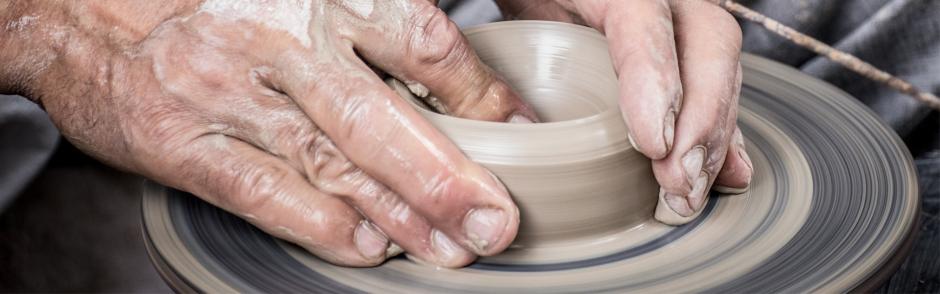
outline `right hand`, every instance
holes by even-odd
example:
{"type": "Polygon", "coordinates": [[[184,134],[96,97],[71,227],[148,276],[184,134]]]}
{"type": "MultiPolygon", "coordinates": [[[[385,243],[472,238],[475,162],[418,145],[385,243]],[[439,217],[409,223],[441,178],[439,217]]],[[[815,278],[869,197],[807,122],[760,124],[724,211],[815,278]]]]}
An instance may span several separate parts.
{"type": "Polygon", "coordinates": [[[351,1],[286,1],[213,1],[200,2],[106,1],[46,2],[21,4],[23,15],[33,17],[20,28],[3,33],[25,41],[17,61],[35,58],[38,64],[19,88],[42,104],[65,137],[82,150],[110,164],[192,193],[243,218],[267,232],[297,244],[331,263],[350,266],[373,266],[404,250],[420,261],[450,267],[466,265],[478,255],[492,255],[505,249],[516,235],[520,215],[504,186],[487,170],[466,158],[461,151],[383,83],[370,64],[405,82],[418,94],[433,93],[452,114],[466,118],[502,121],[536,121],[531,109],[474,54],[457,28],[436,6],[425,0],[351,1]]]}
{"type": "Polygon", "coordinates": [[[496,0],[510,18],[551,20],[582,24],[596,29],[607,37],[614,68],[619,78],[621,111],[629,130],[628,135],[633,146],[653,161],[652,170],[661,187],[655,218],[665,224],[678,225],[691,221],[703,210],[712,186],[723,192],[740,193],[748,189],[753,172],[751,161],[745,149],[743,137],[736,123],[742,76],[739,58],[741,51],[741,30],[735,19],[726,11],[711,1],[694,0],[496,0]]]}

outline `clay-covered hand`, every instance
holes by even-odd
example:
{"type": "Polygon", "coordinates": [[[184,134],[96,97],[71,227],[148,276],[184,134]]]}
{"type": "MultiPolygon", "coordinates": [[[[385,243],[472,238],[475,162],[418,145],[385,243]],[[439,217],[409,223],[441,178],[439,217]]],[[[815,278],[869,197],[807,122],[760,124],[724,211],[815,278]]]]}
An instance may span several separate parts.
{"type": "Polygon", "coordinates": [[[741,46],[741,29],[731,15],[716,5],[702,0],[577,0],[497,0],[507,18],[553,20],[589,25],[606,35],[620,86],[620,103],[633,146],[652,159],[655,176],[661,187],[655,217],[666,224],[684,224],[701,212],[714,182],[716,190],[733,193],[745,190],[749,185],[752,169],[740,131],[736,126],[736,112],[741,83],[741,69],[739,61],[741,46]]]}
{"type": "Polygon", "coordinates": [[[351,266],[373,266],[403,251],[426,263],[450,267],[466,265],[478,255],[492,255],[505,249],[515,237],[519,220],[518,211],[501,182],[469,159],[384,83],[373,67],[406,82],[416,94],[434,93],[450,113],[469,118],[502,121],[535,121],[534,114],[503,81],[478,60],[455,25],[435,6],[426,0],[290,1],[114,1],[26,1],[1,4],[12,14],[3,25],[2,62],[9,65],[0,90],[22,93],[42,104],[65,137],[82,150],[117,167],[145,175],[161,183],[190,192],[245,219],[269,233],[295,243],[330,262],[351,266]]]}

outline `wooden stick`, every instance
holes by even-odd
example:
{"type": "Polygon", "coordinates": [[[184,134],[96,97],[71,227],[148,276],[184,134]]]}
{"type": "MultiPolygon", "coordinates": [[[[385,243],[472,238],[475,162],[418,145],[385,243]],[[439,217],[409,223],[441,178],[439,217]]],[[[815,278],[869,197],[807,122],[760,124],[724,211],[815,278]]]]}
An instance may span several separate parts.
{"type": "Polygon", "coordinates": [[[732,0],[717,0],[717,4],[734,15],[762,25],[772,32],[798,45],[813,51],[859,74],[917,99],[934,109],[940,110],[940,98],[931,93],[922,91],[913,85],[878,68],[852,55],[834,48],[807,35],[801,33],[766,16],[737,3],[732,0]]]}

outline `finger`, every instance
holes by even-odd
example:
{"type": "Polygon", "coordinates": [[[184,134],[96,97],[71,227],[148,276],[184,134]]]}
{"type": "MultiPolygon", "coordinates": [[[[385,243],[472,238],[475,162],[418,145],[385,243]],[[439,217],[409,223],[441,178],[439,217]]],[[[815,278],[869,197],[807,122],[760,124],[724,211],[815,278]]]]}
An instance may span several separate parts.
{"type": "Polygon", "coordinates": [[[385,233],[393,242],[386,255],[390,257],[404,250],[412,257],[437,266],[454,267],[464,266],[474,260],[475,256],[458,245],[444,234],[434,228],[395,193],[365,173],[354,164],[309,120],[304,113],[285,97],[281,99],[259,96],[255,100],[264,101],[268,109],[245,110],[237,136],[247,138],[254,144],[283,159],[295,169],[300,172],[320,191],[345,200],[385,233]]]}
{"type": "Polygon", "coordinates": [[[227,102],[224,107],[207,107],[204,111],[228,124],[218,131],[242,139],[282,159],[307,178],[315,187],[331,196],[340,197],[361,212],[393,241],[385,256],[392,256],[408,249],[412,256],[440,266],[454,267],[464,265],[474,260],[474,256],[430,228],[426,221],[393,193],[347,161],[331,142],[289,98],[276,90],[270,78],[275,72],[257,60],[234,59],[230,60],[242,68],[250,69],[249,74],[232,76],[225,90],[219,90],[210,95],[227,102]]]}
{"type": "Polygon", "coordinates": [[[392,5],[393,0],[380,5],[388,5],[386,13],[372,16],[373,20],[367,25],[361,25],[361,30],[350,36],[357,53],[371,64],[380,68],[405,83],[414,94],[422,98],[438,111],[447,114],[471,119],[518,123],[529,123],[538,121],[536,115],[528,104],[493,70],[481,61],[457,27],[440,9],[424,0],[397,1],[402,5],[392,5]]]}
{"type": "Polygon", "coordinates": [[[346,59],[321,67],[317,64],[292,64],[284,66],[284,71],[277,82],[285,91],[348,158],[352,162],[366,173],[400,195],[410,207],[428,220],[430,224],[464,247],[479,255],[492,255],[505,249],[514,238],[518,227],[518,211],[504,187],[484,168],[466,158],[458,148],[419,115],[409,104],[399,97],[383,82],[369,72],[365,64],[356,60],[352,48],[343,48],[337,56],[346,59]],[[307,79],[311,69],[318,70],[315,79],[307,79]]]}
{"type": "Polygon", "coordinates": [[[620,105],[623,116],[628,126],[630,142],[641,152],[652,159],[662,159],[669,153],[674,143],[675,125],[676,118],[682,105],[682,95],[683,89],[680,78],[674,39],[672,14],[666,0],[650,0],[648,1],[591,1],[575,2],[586,22],[604,33],[608,40],[610,53],[619,82],[621,96],[620,105]]]}
{"type": "Polygon", "coordinates": [[[197,138],[184,150],[171,153],[174,165],[168,168],[168,184],[191,192],[209,202],[241,217],[268,233],[296,244],[332,263],[348,266],[374,266],[385,260],[389,242],[383,233],[361,217],[359,213],[340,200],[326,195],[310,186],[303,177],[284,162],[241,141],[219,134],[211,134],[197,138]]]}
{"type": "Polygon", "coordinates": [[[724,164],[715,181],[714,189],[720,193],[733,194],[739,194],[747,191],[750,183],[753,171],[753,167],[750,158],[745,149],[744,140],[739,128],[735,128],[725,160],[724,164]]]}
{"type": "Polygon", "coordinates": [[[672,7],[676,29],[676,40],[678,47],[680,70],[683,76],[682,85],[685,92],[683,109],[678,116],[674,148],[667,157],[653,162],[654,173],[661,186],[660,199],[655,215],[658,220],[668,224],[681,224],[689,221],[699,214],[704,205],[709,189],[725,160],[730,140],[734,131],[740,82],[739,60],[741,33],[736,21],[720,7],[698,1],[676,1],[672,7]]]}

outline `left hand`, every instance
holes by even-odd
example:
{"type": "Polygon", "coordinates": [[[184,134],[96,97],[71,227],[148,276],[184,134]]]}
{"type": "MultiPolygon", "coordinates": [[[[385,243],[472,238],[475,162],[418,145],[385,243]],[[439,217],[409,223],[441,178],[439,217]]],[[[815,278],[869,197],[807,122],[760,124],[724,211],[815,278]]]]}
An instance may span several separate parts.
{"type": "Polygon", "coordinates": [[[749,185],[752,173],[751,162],[744,148],[742,135],[736,125],[737,106],[741,84],[741,67],[739,61],[742,37],[739,25],[731,15],[716,5],[702,0],[652,0],[630,1],[602,0],[496,0],[507,18],[551,20],[587,25],[603,33],[608,39],[609,49],[620,84],[620,104],[633,146],[653,161],[653,171],[661,187],[655,217],[662,222],[675,225],[685,223],[695,218],[702,209],[712,183],[718,191],[743,192],[749,185]]]}
{"type": "Polygon", "coordinates": [[[348,266],[374,266],[405,250],[412,259],[439,266],[456,267],[466,265],[479,255],[494,255],[508,247],[516,235],[520,215],[506,188],[488,171],[465,156],[458,148],[381,80],[374,67],[408,83],[413,92],[433,93],[452,115],[473,119],[512,122],[538,121],[533,112],[504,81],[480,61],[454,23],[439,9],[426,0],[371,1],[364,6],[352,1],[324,0],[297,1],[103,0],[99,1],[0,1],[0,76],[0,93],[8,91],[27,96],[43,106],[65,138],[83,151],[111,165],[195,195],[242,218],[270,234],[296,244],[328,262],[348,266]]]}

